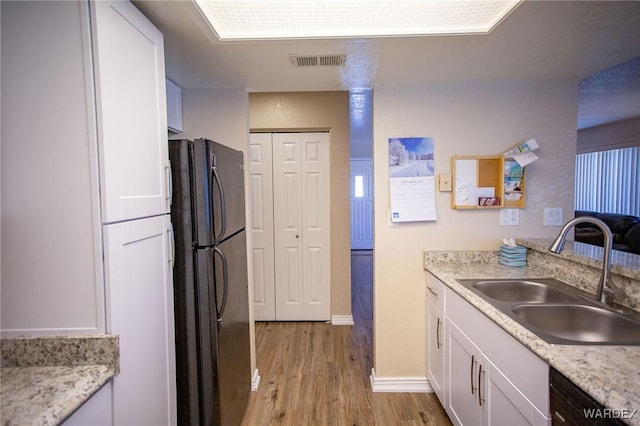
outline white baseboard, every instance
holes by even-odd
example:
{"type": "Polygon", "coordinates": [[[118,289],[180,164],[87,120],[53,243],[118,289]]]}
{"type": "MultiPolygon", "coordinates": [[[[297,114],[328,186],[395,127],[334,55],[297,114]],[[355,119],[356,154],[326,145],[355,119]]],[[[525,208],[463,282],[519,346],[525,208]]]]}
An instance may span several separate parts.
{"type": "Polygon", "coordinates": [[[376,377],[374,368],[372,369],[370,378],[373,392],[390,392],[413,393],[432,393],[433,389],[426,377],[376,377]]]}
{"type": "Polygon", "coordinates": [[[332,325],[354,325],[353,315],[332,315],[331,320],[332,325]]]}
{"type": "Polygon", "coordinates": [[[258,389],[261,377],[260,377],[258,369],[255,369],[255,370],[252,377],[251,384],[251,391],[254,392],[258,389]]]}

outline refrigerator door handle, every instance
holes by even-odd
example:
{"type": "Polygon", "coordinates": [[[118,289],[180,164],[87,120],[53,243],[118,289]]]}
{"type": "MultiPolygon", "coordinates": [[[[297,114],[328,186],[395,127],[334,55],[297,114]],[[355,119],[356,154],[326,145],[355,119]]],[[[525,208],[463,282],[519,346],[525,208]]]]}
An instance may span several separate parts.
{"type": "MultiPolygon", "coordinates": [[[[219,176],[215,162],[215,157],[212,155],[211,169],[212,173],[212,177],[216,184],[220,198],[220,208],[221,206],[220,223],[221,225],[219,234],[214,236],[215,240],[213,241],[217,242],[225,235],[226,231],[226,204],[223,186],[219,176]]],[[[210,198],[213,200],[213,197],[210,198]]]]}
{"type": "Polygon", "coordinates": [[[223,252],[217,247],[214,247],[214,253],[219,255],[222,261],[223,287],[222,301],[220,308],[216,306],[217,314],[217,319],[218,327],[220,327],[222,322],[223,317],[226,307],[227,303],[228,287],[228,268],[227,259],[223,252]]]}

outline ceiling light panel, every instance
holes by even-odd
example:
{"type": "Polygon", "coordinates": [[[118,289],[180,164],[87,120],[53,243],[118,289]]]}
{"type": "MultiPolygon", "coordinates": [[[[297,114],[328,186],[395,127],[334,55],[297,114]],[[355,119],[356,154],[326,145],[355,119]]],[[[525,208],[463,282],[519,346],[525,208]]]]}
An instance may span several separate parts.
{"type": "Polygon", "coordinates": [[[489,32],[520,4],[521,0],[332,0],[194,0],[220,40],[288,39],[311,38],[361,37],[468,34],[481,34],[489,32]]]}

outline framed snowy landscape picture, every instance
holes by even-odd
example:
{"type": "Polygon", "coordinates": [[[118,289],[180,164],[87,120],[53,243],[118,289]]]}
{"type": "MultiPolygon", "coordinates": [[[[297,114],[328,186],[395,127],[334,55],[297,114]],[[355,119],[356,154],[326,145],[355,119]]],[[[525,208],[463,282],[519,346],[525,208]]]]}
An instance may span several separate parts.
{"type": "Polygon", "coordinates": [[[429,137],[412,138],[389,138],[389,165],[390,187],[391,221],[396,222],[423,221],[436,221],[435,195],[434,148],[433,138],[429,137]]]}

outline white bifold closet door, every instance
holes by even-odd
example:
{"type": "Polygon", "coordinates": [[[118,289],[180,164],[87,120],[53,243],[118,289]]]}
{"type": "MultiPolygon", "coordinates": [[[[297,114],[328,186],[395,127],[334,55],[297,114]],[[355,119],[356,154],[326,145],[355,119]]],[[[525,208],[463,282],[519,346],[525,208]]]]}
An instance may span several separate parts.
{"type": "Polygon", "coordinates": [[[322,132],[309,133],[252,133],[249,152],[252,217],[254,288],[254,311],[256,320],[300,321],[330,320],[330,272],[329,133],[322,132]]]}

